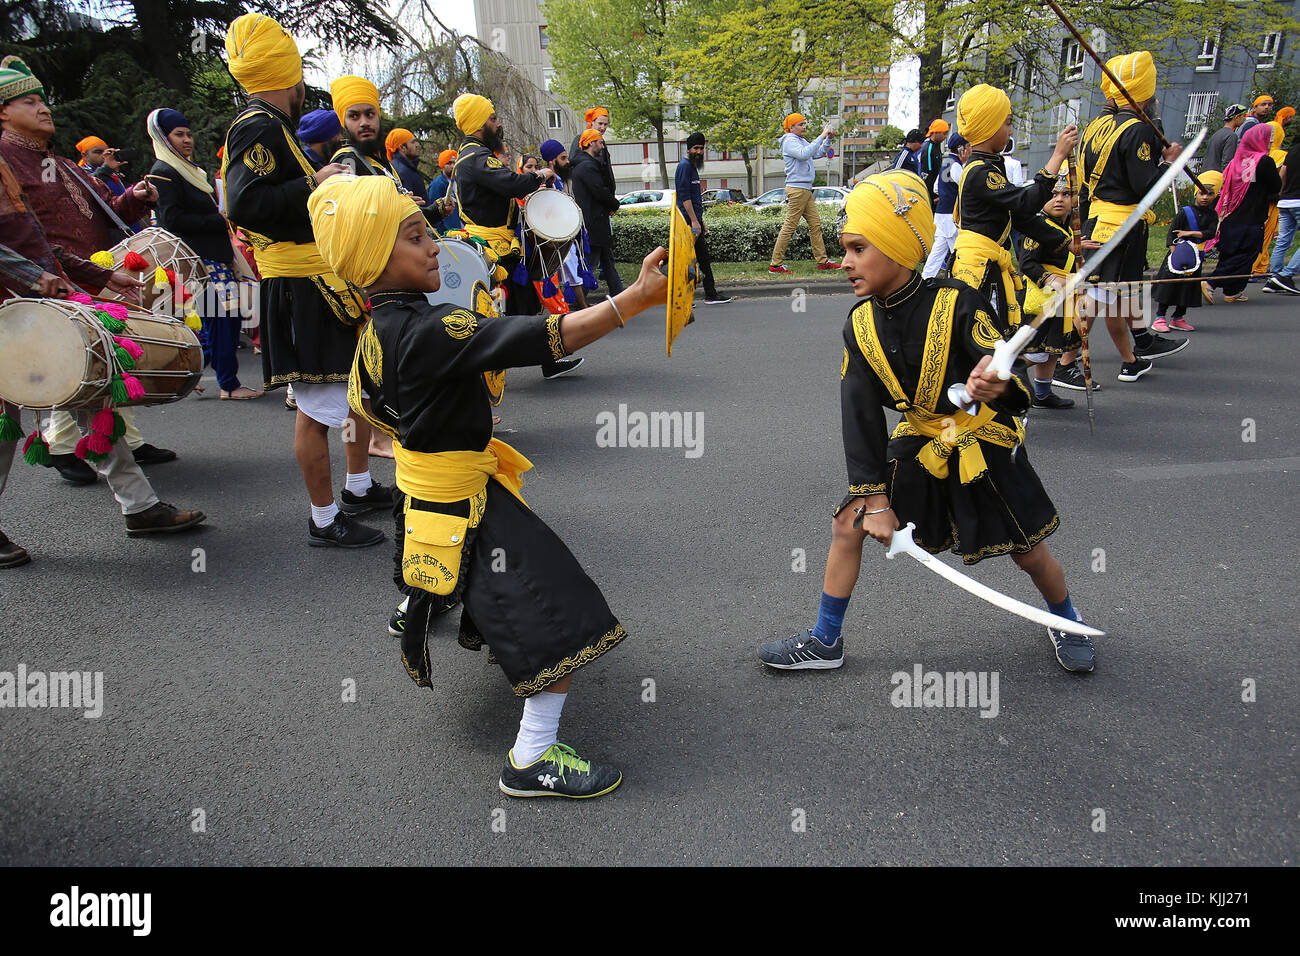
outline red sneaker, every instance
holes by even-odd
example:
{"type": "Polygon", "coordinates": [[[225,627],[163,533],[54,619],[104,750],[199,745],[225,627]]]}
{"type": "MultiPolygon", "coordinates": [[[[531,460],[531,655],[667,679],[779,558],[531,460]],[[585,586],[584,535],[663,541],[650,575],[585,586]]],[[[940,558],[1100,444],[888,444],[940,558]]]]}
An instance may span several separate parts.
{"type": "Polygon", "coordinates": [[[842,268],[841,264],[832,260],[827,260],[829,261],[817,265],[817,269],[821,270],[838,269],[842,268]]]}
{"type": "Polygon", "coordinates": [[[788,275],[792,274],[791,270],[783,266],[769,266],[769,273],[788,275]]]}
{"type": "Polygon", "coordinates": [[[1195,327],[1184,318],[1177,318],[1168,323],[1170,329],[1179,331],[1188,332],[1195,331],[1195,327]]]}

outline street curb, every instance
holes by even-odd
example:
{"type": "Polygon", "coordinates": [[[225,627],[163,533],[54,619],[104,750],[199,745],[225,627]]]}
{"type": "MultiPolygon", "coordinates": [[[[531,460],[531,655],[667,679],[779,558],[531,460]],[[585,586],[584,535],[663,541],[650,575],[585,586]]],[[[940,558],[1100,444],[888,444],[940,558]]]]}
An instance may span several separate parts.
{"type": "MultiPolygon", "coordinates": [[[[842,293],[852,293],[852,286],[846,279],[832,280],[818,278],[805,280],[783,280],[763,281],[742,285],[733,285],[723,282],[719,283],[719,292],[724,295],[739,297],[761,297],[786,296],[798,289],[808,294],[823,295],[842,293]]],[[[702,298],[703,294],[701,289],[697,294],[697,298],[702,298]]]]}

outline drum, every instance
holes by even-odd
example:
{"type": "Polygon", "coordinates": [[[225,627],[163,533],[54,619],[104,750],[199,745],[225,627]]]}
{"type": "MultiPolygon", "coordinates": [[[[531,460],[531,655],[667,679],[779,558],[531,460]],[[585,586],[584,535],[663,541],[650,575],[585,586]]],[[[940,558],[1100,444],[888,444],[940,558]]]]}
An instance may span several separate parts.
{"type": "Polygon", "coordinates": [[[559,272],[566,255],[582,229],[582,214],[576,203],[570,196],[553,188],[545,187],[526,196],[523,207],[523,222],[530,273],[536,279],[552,276],[559,272]]]}
{"type": "MultiPolygon", "coordinates": [[[[109,402],[114,338],[103,329],[90,306],[64,300],[19,298],[0,304],[0,398],[33,409],[99,407],[109,402]]],[[[196,336],[183,322],[129,307],[126,328],[119,336],[133,340],[144,353],[130,373],[140,380],[146,394],[138,400],[118,404],[151,405],[179,401],[191,392],[202,376],[202,352],[196,336]]]]}
{"type": "MultiPolygon", "coordinates": [[[[115,269],[123,269],[127,252],[136,252],[149,263],[149,272],[131,272],[147,284],[141,292],[144,309],[182,316],[178,303],[173,305],[173,293],[166,291],[154,292],[154,271],[159,267],[172,270],[180,281],[195,297],[197,301],[202,301],[203,286],[209,275],[202,261],[185,242],[178,237],[158,227],[149,227],[124,239],[109,250],[113,257],[115,269]]],[[[125,301],[129,300],[105,290],[101,298],[125,301]]]]}
{"type": "Polygon", "coordinates": [[[483,290],[490,290],[490,271],[487,262],[475,244],[460,240],[447,238],[439,238],[438,265],[441,285],[437,293],[426,293],[428,301],[433,305],[451,304],[474,311],[478,300],[475,286],[481,286],[483,290]]]}

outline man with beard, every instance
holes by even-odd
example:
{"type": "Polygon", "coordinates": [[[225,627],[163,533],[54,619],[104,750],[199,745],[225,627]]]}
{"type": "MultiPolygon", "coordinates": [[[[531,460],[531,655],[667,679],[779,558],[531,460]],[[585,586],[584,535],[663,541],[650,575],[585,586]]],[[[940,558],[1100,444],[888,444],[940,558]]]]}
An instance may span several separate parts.
{"type": "MultiPolygon", "coordinates": [[[[584,227],[565,257],[562,268],[562,279],[565,286],[572,293],[565,296],[580,309],[588,308],[585,296],[585,287],[589,281],[591,289],[596,287],[596,281],[585,261],[590,249],[584,227]]],[[[562,143],[552,138],[543,142],[539,148],[540,157],[555,173],[552,187],[572,196],[567,184],[572,174],[572,167],[562,143]]]]}
{"type": "Polygon", "coordinates": [[[695,248],[699,271],[703,277],[706,304],[722,304],[732,301],[732,297],[721,297],[717,291],[714,280],[703,218],[700,172],[705,163],[706,137],[698,131],[692,133],[686,141],[687,151],[675,170],[675,192],[677,205],[695,235],[695,248]]]}
{"type": "Polygon", "coordinates": [[[615,266],[610,215],[619,209],[619,203],[604,174],[600,157],[604,150],[604,141],[594,128],[582,132],[579,140],[580,148],[573,161],[572,185],[574,198],[582,211],[588,233],[593,271],[598,264],[603,274],[611,296],[624,291],[615,266]]]}
{"type": "Polygon", "coordinates": [[[434,215],[442,217],[433,221],[434,228],[441,233],[462,229],[463,225],[458,213],[455,193],[453,187],[455,163],[458,155],[455,150],[447,149],[439,153],[438,160],[439,175],[432,180],[427,189],[426,198],[434,215]]]}
{"type": "MultiPolygon", "coordinates": [[[[610,123],[610,115],[607,109],[603,107],[592,107],[585,111],[584,117],[587,130],[594,130],[600,137],[603,145],[610,123]]],[[[601,165],[609,190],[614,194],[618,192],[614,175],[612,171],[612,163],[607,146],[600,153],[596,158],[601,165]]],[[[582,134],[581,131],[574,139],[568,152],[575,159],[582,150],[580,141],[582,134]]]]}
{"type": "Polygon", "coordinates": [[[368,457],[370,425],[348,408],[347,384],[360,327],[367,318],[362,295],[328,268],[317,250],[307,209],[307,198],[318,184],[348,167],[331,162],[316,170],[300,148],[295,133],[305,96],[301,62],[294,40],[273,18],[247,13],[230,24],[226,44],[230,71],[251,98],[226,135],[223,171],[227,185],[229,218],[249,236],[262,279],[259,290],[264,388],[269,390],[293,383],[297,408],[293,447],[311,503],[308,543],[314,547],[364,548],[384,541],[384,533],[355,522],[349,515],[392,506],[393,492],[370,479],[368,457]],[[343,428],[348,421],[353,440],[345,443],[348,473],[340,512],[332,487],[328,428],[343,428]]]}
{"type": "MultiPolygon", "coordinates": [[[[484,242],[496,267],[494,278],[500,282],[511,274],[523,259],[522,245],[513,231],[520,207],[514,200],[523,198],[551,181],[556,174],[549,167],[530,173],[514,173],[496,155],[504,148],[501,123],[490,100],[480,95],[467,93],[457,97],[453,105],[455,122],[465,137],[458,151],[454,172],[459,211],[466,230],[471,236],[484,242]]],[[[507,314],[533,315],[540,311],[540,303],[529,275],[524,282],[508,281],[507,314]]],[[[552,360],[541,366],[545,379],[555,378],[575,369],[584,358],[552,360]]]]}
{"type": "Polygon", "coordinates": [[[379,134],[381,124],[378,91],[374,84],[363,78],[355,76],[343,76],[334,80],[330,87],[334,110],[343,128],[344,144],[332,157],[332,161],[343,165],[356,175],[386,174],[401,186],[400,180],[385,154],[383,141],[379,134]]]}
{"type": "Polygon", "coordinates": [[[331,157],[342,146],[342,126],[338,117],[332,110],[320,109],[303,115],[298,125],[297,136],[304,155],[317,170],[331,161],[331,157]]]}

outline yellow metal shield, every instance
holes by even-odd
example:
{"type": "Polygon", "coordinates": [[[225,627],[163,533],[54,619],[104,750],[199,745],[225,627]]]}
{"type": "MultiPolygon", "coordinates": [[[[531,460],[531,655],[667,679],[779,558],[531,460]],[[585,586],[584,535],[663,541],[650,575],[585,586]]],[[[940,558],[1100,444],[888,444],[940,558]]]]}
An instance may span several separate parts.
{"type": "Polygon", "coordinates": [[[693,305],[698,273],[693,232],[676,204],[671,209],[667,273],[668,281],[666,319],[666,340],[667,354],[671,356],[673,343],[682,330],[693,318],[693,305]]]}
{"type": "MultiPolygon", "coordinates": [[[[475,312],[483,316],[494,317],[498,315],[493,298],[486,286],[480,281],[475,283],[472,294],[475,312]]],[[[505,370],[483,371],[483,377],[489,393],[491,404],[498,407],[501,403],[504,395],[506,374],[505,370]]]]}

